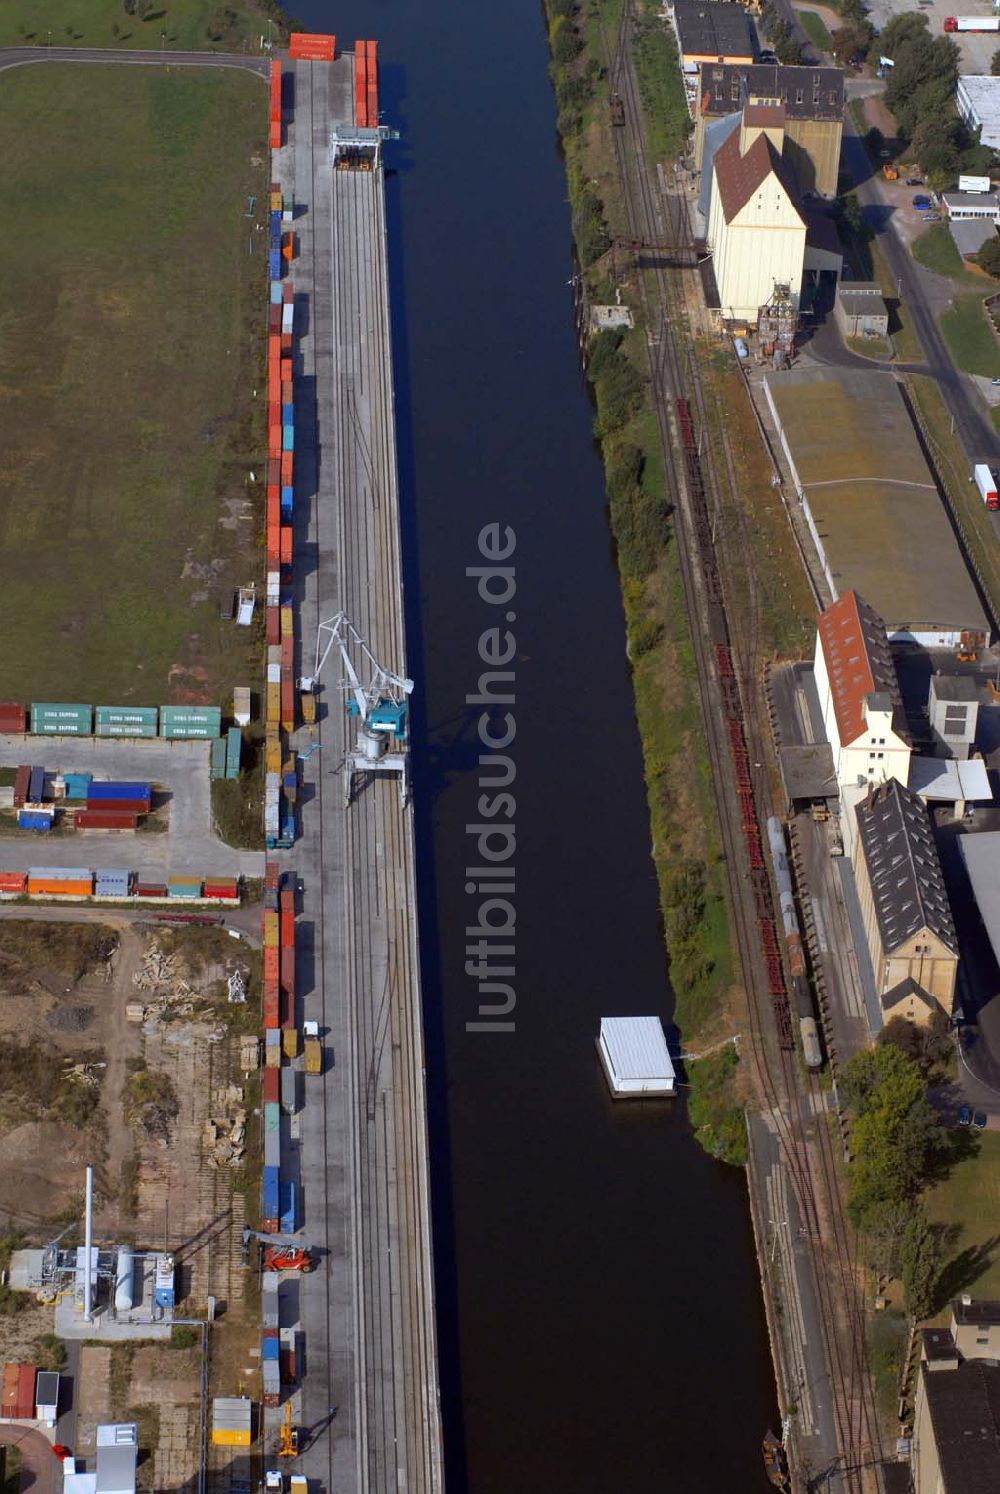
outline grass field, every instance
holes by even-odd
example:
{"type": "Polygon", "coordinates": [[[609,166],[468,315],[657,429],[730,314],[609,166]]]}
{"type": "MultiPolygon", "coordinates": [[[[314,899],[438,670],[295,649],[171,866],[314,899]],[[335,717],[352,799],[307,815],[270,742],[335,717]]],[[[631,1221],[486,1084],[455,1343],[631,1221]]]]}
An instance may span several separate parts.
{"type": "Polygon", "coordinates": [[[127,14],[122,0],[61,0],[57,7],[51,0],[0,0],[0,45],[39,44],[57,46],[73,45],[153,49],[226,50],[258,50],[260,36],[269,36],[268,18],[275,41],[284,36],[284,20],[278,6],[263,0],[239,0],[239,4],[216,0],[136,0],[132,15],[127,14]]]}
{"type": "Polygon", "coordinates": [[[967,269],[959,253],[947,224],[942,222],[931,226],[911,243],[911,251],[914,258],[926,268],[953,279],[972,288],[980,288],[984,294],[986,281],[967,269]]]}
{"type": "Polygon", "coordinates": [[[962,1291],[971,1290],[978,1299],[1000,1297],[1000,1134],[986,1132],[980,1136],[977,1154],[956,1163],[947,1179],[935,1186],[926,1197],[927,1214],[933,1223],[951,1226],[953,1237],[945,1252],[945,1265],[940,1294],[941,1303],[962,1291]]]}
{"type": "Polygon", "coordinates": [[[263,359],[263,266],[244,214],[249,192],[262,202],[267,178],[265,93],[258,80],[232,71],[182,72],[52,65],[7,72],[0,83],[0,130],[5,142],[6,210],[0,223],[4,359],[0,427],[7,476],[0,502],[0,628],[5,640],[2,675],[5,698],[149,704],[194,700],[219,701],[260,659],[257,631],[219,622],[219,593],[262,572],[257,519],[248,499],[247,469],[261,466],[263,415],[251,399],[263,359]]]}
{"type": "Polygon", "coordinates": [[[1000,377],[1000,349],[988,326],[982,307],[982,295],[969,295],[961,298],[941,316],[939,324],[955,366],[968,373],[988,377],[1000,377]]]}
{"type": "Polygon", "coordinates": [[[796,17],[812,43],[821,52],[829,53],[832,48],[832,39],[829,31],[821,18],[817,13],[807,10],[796,10],[796,17]]]}

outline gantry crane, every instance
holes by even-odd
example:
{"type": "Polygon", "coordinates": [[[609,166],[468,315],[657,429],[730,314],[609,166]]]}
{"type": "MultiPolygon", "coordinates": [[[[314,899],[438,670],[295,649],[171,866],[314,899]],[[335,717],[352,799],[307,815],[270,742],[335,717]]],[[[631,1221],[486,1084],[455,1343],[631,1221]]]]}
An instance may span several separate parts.
{"type": "Polygon", "coordinates": [[[355,773],[389,772],[399,774],[402,805],[409,801],[409,756],[406,747],[407,725],[407,698],[413,691],[414,683],[393,673],[378,662],[362,636],[343,610],[320,624],[317,633],[316,660],[313,676],[301,682],[302,688],[313,690],[331,651],[338,648],[345,673],[340,685],[347,697],[347,713],[357,718],[358,729],[355,749],[348,752],[345,763],[345,804],[351,803],[355,773]],[[367,667],[368,681],[363,685],[351,656],[352,648],[367,667]]]}

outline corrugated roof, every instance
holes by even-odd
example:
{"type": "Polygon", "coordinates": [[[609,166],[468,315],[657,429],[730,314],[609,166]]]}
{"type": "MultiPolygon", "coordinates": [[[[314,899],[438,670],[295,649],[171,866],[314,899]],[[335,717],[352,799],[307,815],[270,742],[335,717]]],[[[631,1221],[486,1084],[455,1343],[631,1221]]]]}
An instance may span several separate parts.
{"type": "Polygon", "coordinates": [[[784,126],[786,118],[786,112],[784,106],[779,102],[752,102],[747,104],[744,110],[744,120],[747,125],[759,127],[767,127],[784,126]]]}
{"type": "Polygon", "coordinates": [[[622,1081],[658,1079],[668,1080],[674,1077],[674,1069],[661,1023],[657,1016],[601,1018],[600,1036],[617,1079],[622,1081]]]}
{"type": "Polygon", "coordinates": [[[893,730],[905,740],[907,736],[900,690],[884,623],[875,611],[855,591],[849,591],[818,616],[817,625],[826,664],[841,746],[848,746],[865,732],[865,699],[872,694],[889,695],[893,708],[893,730]]]}
{"type": "Polygon", "coordinates": [[[682,56],[706,55],[719,57],[752,58],[753,51],[748,14],[738,5],[710,0],[674,0],[674,23],[682,56]]]}
{"type": "Polygon", "coordinates": [[[744,155],[740,155],[740,132],[734,131],[714,154],[713,168],[718,184],[724,215],[727,223],[731,223],[754,194],[760,189],[773,173],[794,205],[796,197],[795,186],[789,169],[766,135],[759,135],[744,155]]]}
{"type": "Polygon", "coordinates": [[[919,797],[894,779],[879,787],[857,806],[856,815],[861,846],[869,877],[883,949],[889,954],[926,927],[954,954],[958,953],[957,938],[928,811],[919,797]]]}
{"type": "Polygon", "coordinates": [[[970,1359],[951,1370],[930,1370],[926,1364],[921,1364],[921,1375],[940,1466],[941,1486],[950,1494],[995,1494],[1000,1485],[1000,1366],[991,1361],[970,1359]]]}

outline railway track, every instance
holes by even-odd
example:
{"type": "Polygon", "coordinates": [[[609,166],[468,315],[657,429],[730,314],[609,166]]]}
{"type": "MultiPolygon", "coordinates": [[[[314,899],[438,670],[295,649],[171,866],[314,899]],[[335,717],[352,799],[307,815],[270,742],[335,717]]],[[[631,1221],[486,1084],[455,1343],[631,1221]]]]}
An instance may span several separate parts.
{"type": "MultiPolygon", "coordinates": [[[[868,1366],[864,1312],[859,1287],[857,1242],[842,1213],[834,1145],[825,1117],[825,1096],[814,1074],[803,1083],[761,829],[769,798],[765,767],[771,742],[759,672],[759,597],[745,562],[749,549],[732,453],[723,428],[717,451],[711,439],[707,405],[689,335],[681,336],[685,321],[682,270],[670,273],[655,259],[644,271],[639,253],[637,279],[646,329],[656,418],[675,521],[674,530],[729,885],[734,934],[747,990],[752,1059],[759,1089],[774,1124],[810,1245],[839,1451],[839,1486],[855,1494],[880,1485],[881,1439],[868,1366]],[[747,624],[733,634],[722,550],[735,548],[745,581],[747,624]],[[726,514],[737,516],[729,545],[717,544],[717,520],[727,491],[726,514]]],[[[613,52],[602,28],[612,90],[623,125],[612,130],[629,234],[637,243],[689,243],[686,205],[656,192],[645,158],[641,107],[631,53],[632,5],[624,0],[613,52]]],[[[793,1469],[801,1479],[807,1471],[797,1464],[793,1445],[793,1469]]]]}

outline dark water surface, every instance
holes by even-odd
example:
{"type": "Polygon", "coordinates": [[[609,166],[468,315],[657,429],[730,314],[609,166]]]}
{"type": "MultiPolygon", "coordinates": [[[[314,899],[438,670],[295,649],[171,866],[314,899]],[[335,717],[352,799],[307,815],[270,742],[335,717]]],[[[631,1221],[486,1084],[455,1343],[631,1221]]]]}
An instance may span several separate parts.
{"type": "Polygon", "coordinates": [[[399,171],[388,183],[400,457],[415,698],[415,770],[443,1406],[450,1494],[734,1494],[765,1487],[758,1445],[775,1409],[743,1175],[710,1162],[690,1138],[683,1107],[612,1107],[593,1046],[601,1014],[672,1013],[663,960],[640,755],[624,647],[624,627],[588,399],[576,356],[570,298],[571,240],[563,164],[558,153],[543,20],[538,0],[386,0],[373,4],[294,0],[302,20],[351,46],[358,34],[379,39],[384,119],[403,132],[387,158],[399,171]],[[482,669],[476,641],[504,610],[481,602],[465,568],[479,564],[477,532],[490,521],[514,528],[516,670],[516,989],[515,1032],[474,1033],[479,989],[464,970],[466,934],[480,900],[465,893],[465,867],[479,860],[466,824],[478,822],[477,708],[465,705],[482,669]]]}

